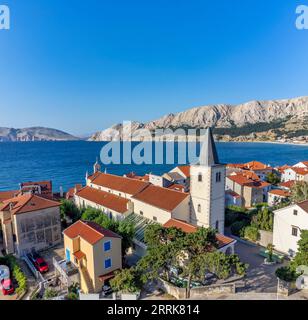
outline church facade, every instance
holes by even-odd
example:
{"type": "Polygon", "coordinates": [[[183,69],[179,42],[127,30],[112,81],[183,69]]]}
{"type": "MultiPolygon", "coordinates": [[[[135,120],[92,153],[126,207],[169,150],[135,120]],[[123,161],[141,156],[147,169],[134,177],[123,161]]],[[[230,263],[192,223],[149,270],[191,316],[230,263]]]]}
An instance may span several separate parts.
{"type": "Polygon", "coordinates": [[[123,219],[129,214],[134,213],[163,225],[171,219],[176,219],[200,227],[211,227],[217,230],[220,234],[224,234],[225,196],[225,165],[220,164],[214,140],[210,129],[208,129],[204,139],[199,163],[190,166],[190,192],[185,192],[154,185],[149,181],[113,175],[101,172],[101,168],[97,160],[94,166],[94,172],[90,177],[87,173],[86,180],[86,185],[87,191],[82,189],[75,193],[74,197],[76,204],[80,207],[89,205],[100,209],[112,218],[119,220],[123,219]],[[96,197],[90,196],[92,190],[96,197]]]}

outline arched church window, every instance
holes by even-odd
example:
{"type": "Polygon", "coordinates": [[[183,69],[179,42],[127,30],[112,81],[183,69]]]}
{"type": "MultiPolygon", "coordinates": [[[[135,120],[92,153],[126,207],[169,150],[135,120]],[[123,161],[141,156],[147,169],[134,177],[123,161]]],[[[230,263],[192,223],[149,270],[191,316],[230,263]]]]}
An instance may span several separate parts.
{"type": "Polygon", "coordinates": [[[198,182],[202,182],[202,174],[200,172],[198,175],[198,182]]]}
{"type": "Polygon", "coordinates": [[[201,213],[201,206],[202,205],[198,204],[198,212],[201,213]]]}

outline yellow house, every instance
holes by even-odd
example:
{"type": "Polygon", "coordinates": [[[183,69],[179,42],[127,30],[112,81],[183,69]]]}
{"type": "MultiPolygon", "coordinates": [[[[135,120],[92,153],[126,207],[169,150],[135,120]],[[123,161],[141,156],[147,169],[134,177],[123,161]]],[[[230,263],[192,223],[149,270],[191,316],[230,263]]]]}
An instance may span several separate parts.
{"type": "Polygon", "coordinates": [[[83,293],[100,293],[106,281],[114,276],[114,271],[122,269],[122,251],[121,244],[122,238],[117,234],[109,230],[105,229],[93,222],[83,221],[79,220],[64,231],[64,243],[66,260],[74,265],[79,269],[81,289],[83,293]]]}

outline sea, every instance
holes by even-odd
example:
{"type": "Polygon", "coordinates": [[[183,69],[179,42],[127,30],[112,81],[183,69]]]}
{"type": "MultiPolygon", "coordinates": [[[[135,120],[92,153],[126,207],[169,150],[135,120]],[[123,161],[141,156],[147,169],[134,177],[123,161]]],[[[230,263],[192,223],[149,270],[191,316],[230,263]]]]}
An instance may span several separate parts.
{"type": "MultiPolygon", "coordinates": [[[[58,192],[61,186],[65,191],[78,183],[85,184],[85,178],[87,170],[91,174],[93,170],[93,165],[98,157],[100,159],[102,148],[106,146],[106,142],[69,141],[71,142],[0,142],[0,191],[10,190],[14,190],[18,189],[21,182],[33,181],[52,180],[54,192],[58,192]]],[[[220,162],[225,163],[242,163],[254,160],[257,160],[272,166],[289,164],[289,166],[301,161],[308,160],[308,145],[300,145],[265,143],[239,143],[229,142],[216,144],[220,162]]],[[[112,174],[121,175],[131,172],[141,175],[148,173],[161,174],[170,170],[178,164],[185,164],[183,160],[179,163],[178,156],[182,149],[176,144],[174,148],[174,163],[170,163],[170,159],[164,159],[162,164],[147,163],[135,164],[137,163],[125,164],[121,160],[119,164],[112,163],[107,165],[102,165],[102,170],[112,174]]],[[[138,145],[137,141],[136,143],[132,143],[132,149],[138,145]]],[[[200,151],[199,145],[196,152],[200,151]]],[[[155,152],[153,152],[153,159],[155,156],[155,152]]],[[[121,146],[123,149],[123,142],[121,146]]]]}

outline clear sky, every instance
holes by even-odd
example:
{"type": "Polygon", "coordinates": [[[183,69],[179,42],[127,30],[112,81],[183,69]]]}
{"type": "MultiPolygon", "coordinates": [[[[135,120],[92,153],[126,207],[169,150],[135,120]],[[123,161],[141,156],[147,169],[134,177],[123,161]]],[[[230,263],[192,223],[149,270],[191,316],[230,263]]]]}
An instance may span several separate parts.
{"type": "Polygon", "coordinates": [[[308,30],[298,31],[295,26],[297,4],[308,4],[308,0],[184,0],[44,0],[0,0],[0,4],[8,4],[11,10],[11,27],[9,31],[0,30],[0,126],[15,127],[44,126],[56,128],[75,134],[92,133],[124,120],[146,121],[155,119],[167,113],[176,113],[195,106],[217,103],[239,103],[257,99],[270,99],[287,98],[308,95],[308,30]]]}

